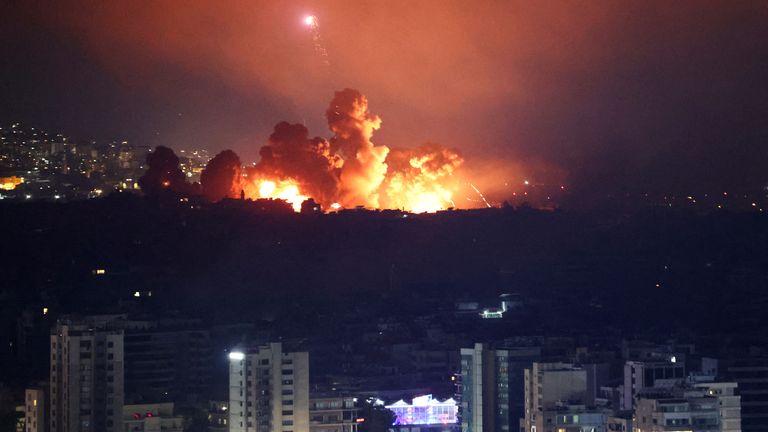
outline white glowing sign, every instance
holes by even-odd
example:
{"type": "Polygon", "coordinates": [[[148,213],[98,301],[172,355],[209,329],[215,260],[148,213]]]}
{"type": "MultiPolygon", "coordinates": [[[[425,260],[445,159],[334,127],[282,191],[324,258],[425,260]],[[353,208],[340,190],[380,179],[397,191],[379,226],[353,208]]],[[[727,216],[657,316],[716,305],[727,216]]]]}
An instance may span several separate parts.
{"type": "Polygon", "coordinates": [[[402,400],[400,400],[391,405],[385,407],[394,412],[396,416],[393,425],[420,425],[443,424],[453,424],[457,423],[457,418],[458,408],[454,399],[450,398],[442,402],[432,398],[432,395],[425,395],[414,398],[411,405],[402,400]]]}

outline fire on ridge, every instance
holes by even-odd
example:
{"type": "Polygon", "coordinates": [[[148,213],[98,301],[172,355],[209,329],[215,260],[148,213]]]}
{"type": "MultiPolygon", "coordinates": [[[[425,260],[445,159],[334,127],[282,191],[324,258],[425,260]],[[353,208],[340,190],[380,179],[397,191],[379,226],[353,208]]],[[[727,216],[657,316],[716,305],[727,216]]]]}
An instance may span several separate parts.
{"type": "MultiPolygon", "coordinates": [[[[354,89],[345,89],[336,93],[326,112],[329,129],[333,134],[329,140],[318,137],[310,138],[308,129],[304,125],[284,122],[277,124],[266,145],[261,148],[259,163],[242,171],[240,175],[230,175],[231,185],[226,196],[236,198],[242,194],[251,199],[264,198],[281,199],[290,203],[296,211],[300,210],[302,202],[311,197],[326,209],[362,207],[377,209],[384,208],[401,209],[414,212],[431,212],[454,207],[453,195],[458,185],[453,173],[464,161],[456,150],[430,143],[411,149],[394,149],[372,143],[373,133],[381,127],[381,119],[369,112],[367,98],[354,89]]],[[[224,198],[207,193],[207,183],[203,177],[201,190],[213,200],[224,198]]],[[[216,165],[220,154],[210,162],[206,170],[216,165]]],[[[230,172],[235,173],[238,167],[233,166],[230,172]]],[[[233,164],[240,165],[237,159],[233,164]]]]}
{"type": "Polygon", "coordinates": [[[430,212],[456,207],[454,197],[460,185],[454,172],[465,162],[458,151],[433,143],[427,143],[415,148],[392,148],[372,142],[374,132],[381,127],[381,118],[369,112],[367,99],[359,91],[348,88],[337,92],[325,113],[332,138],[310,137],[308,129],[303,124],[278,123],[259,153],[261,158],[257,164],[244,168],[237,154],[230,150],[222,151],[209,161],[202,173],[199,184],[188,184],[178,167],[178,159],[170,148],[160,147],[147,157],[149,168],[139,182],[145,194],[166,189],[182,193],[201,194],[213,202],[226,198],[275,199],[286,200],[298,213],[303,202],[311,198],[325,209],[336,210],[343,208],[399,209],[417,213],[430,212]]]}

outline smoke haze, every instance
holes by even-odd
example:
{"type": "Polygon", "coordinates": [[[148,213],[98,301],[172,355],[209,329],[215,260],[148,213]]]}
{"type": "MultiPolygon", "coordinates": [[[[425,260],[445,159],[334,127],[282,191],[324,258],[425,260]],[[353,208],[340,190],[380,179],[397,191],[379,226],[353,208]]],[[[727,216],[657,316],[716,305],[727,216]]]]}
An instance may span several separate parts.
{"type": "MultiPolygon", "coordinates": [[[[369,110],[384,118],[388,126],[376,132],[371,149],[355,162],[372,167],[386,161],[384,146],[413,148],[432,140],[460,150],[467,160],[496,160],[513,165],[526,160],[526,167],[555,166],[575,189],[597,193],[626,189],[688,191],[698,188],[752,187],[768,183],[764,162],[768,157],[766,113],[768,109],[768,9],[764,2],[691,1],[489,2],[443,1],[320,2],[227,1],[226,5],[205,1],[72,1],[19,3],[3,18],[4,57],[8,62],[3,81],[29,83],[2,87],[7,99],[2,115],[75,135],[111,139],[122,136],[133,142],[178,148],[203,147],[216,151],[232,147],[245,162],[258,161],[260,148],[278,121],[305,125],[312,131],[324,130],[323,108],[334,90],[347,87],[362,89],[372,102],[369,110]],[[301,21],[307,13],[318,16],[331,70],[315,52],[311,33],[301,21]]],[[[366,175],[348,173],[346,181],[371,185],[381,180],[382,170],[365,171],[366,175]]],[[[370,203],[384,198],[371,192],[354,196],[347,186],[350,201],[370,203]]],[[[480,186],[496,189],[505,178],[480,186]]]]}

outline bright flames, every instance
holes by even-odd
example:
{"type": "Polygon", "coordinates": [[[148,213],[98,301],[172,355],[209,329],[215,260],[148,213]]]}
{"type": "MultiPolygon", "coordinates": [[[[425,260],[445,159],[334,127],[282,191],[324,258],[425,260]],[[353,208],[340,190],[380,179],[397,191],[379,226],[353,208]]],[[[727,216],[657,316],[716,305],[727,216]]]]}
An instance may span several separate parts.
{"type": "Polygon", "coordinates": [[[279,199],[288,202],[296,212],[300,212],[302,203],[309,197],[300,192],[298,185],[292,180],[256,180],[255,184],[258,190],[258,198],[267,199],[279,199]]]}
{"type": "MultiPolygon", "coordinates": [[[[282,122],[277,124],[267,143],[259,151],[261,161],[243,170],[238,165],[222,170],[220,165],[216,168],[237,184],[227,188],[227,196],[234,198],[240,193],[251,199],[278,199],[287,201],[298,213],[301,209],[302,203],[310,197],[324,208],[333,211],[344,208],[397,209],[417,213],[434,212],[455,207],[453,196],[458,190],[458,180],[454,173],[465,162],[457,151],[435,143],[427,143],[414,148],[399,148],[373,143],[373,133],[381,127],[382,121],[378,116],[369,112],[367,99],[356,90],[346,89],[336,92],[326,112],[329,129],[333,135],[328,139],[310,136],[305,125],[282,122]]],[[[311,15],[306,23],[317,23],[311,15]]],[[[235,155],[231,162],[239,164],[239,159],[235,155]]],[[[219,172],[209,166],[203,175],[211,168],[211,173],[219,172]]]]}
{"type": "Polygon", "coordinates": [[[0,190],[6,190],[8,191],[13,190],[20,184],[24,183],[24,178],[13,176],[8,177],[0,177],[0,190]]]}
{"type": "MultiPolygon", "coordinates": [[[[454,207],[455,205],[452,198],[453,191],[427,175],[409,179],[402,176],[395,176],[388,184],[386,190],[387,204],[386,208],[395,208],[416,213],[432,213],[454,207]]],[[[300,212],[302,203],[309,198],[308,194],[302,192],[297,182],[291,179],[284,180],[258,179],[253,182],[254,188],[246,188],[246,194],[247,198],[276,199],[283,200],[289,203],[296,212],[300,212]]],[[[337,211],[343,208],[342,203],[334,202],[329,205],[330,210],[337,211]]]]}

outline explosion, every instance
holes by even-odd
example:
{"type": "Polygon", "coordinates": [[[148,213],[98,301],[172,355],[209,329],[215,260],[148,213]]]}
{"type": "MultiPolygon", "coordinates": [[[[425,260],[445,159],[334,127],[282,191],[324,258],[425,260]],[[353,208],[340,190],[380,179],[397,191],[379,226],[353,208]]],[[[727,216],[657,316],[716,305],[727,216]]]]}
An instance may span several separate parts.
{"type": "Polygon", "coordinates": [[[454,174],[464,161],[457,151],[430,142],[414,149],[393,149],[372,143],[373,133],[381,127],[381,119],[369,112],[367,98],[354,89],[345,89],[336,93],[326,112],[329,129],[334,135],[328,140],[318,137],[310,138],[308,129],[300,124],[278,123],[265,146],[260,149],[261,161],[241,172],[239,159],[229,150],[221,153],[210,162],[203,173],[203,190],[212,202],[225,197],[243,196],[252,199],[278,199],[287,201],[298,213],[303,202],[311,197],[324,207],[335,210],[355,207],[400,209],[417,213],[430,212],[455,207],[453,196],[459,185],[454,174]]]}
{"type": "Polygon", "coordinates": [[[302,203],[310,197],[303,195],[299,192],[299,185],[294,181],[289,179],[287,180],[258,180],[254,181],[254,185],[258,188],[258,194],[260,198],[279,199],[283,200],[289,203],[296,212],[300,212],[302,203]]]}
{"type": "Polygon", "coordinates": [[[456,207],[452,198],[453,192],[458,186],[452,176],[453,172],[463,163],[463,159],[454,151],[433,143],[427,143],[416,149],[400,149],[391,151],[386,161],[389,168],[382,188],[385,207],[406,209],[416,213],[433,212],[450,207],[456,207]]]}

